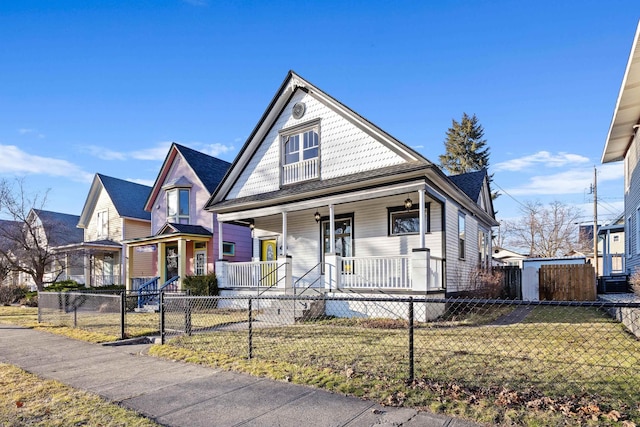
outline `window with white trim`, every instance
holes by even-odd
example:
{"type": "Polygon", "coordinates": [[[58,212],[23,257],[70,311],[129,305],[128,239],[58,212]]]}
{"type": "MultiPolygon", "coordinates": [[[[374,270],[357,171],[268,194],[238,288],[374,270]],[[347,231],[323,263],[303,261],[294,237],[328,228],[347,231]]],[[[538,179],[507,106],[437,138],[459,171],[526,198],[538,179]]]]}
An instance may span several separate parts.
{"type": "Polygon", "coordinates": [[[465,259],[465,229],[466,224],[465,223],[466,219],[464,213],[459,212],[458,219],[458,233],[459,237],[458,242],[458,259],[465,259]]]}
{"type": "Polygon", "coordinates": [[[635,216],[635,225],[634,229],[635,233],[635,252],[636,254],[640,254],[640,227],[637,226],[640,224],[640,207],[639,205],[636,209],[635,216]]]}
{"type": "Polygon", "coordinates": [[[489,247],[489,233],[485,230],[479,227],[478,232],[478,237],[479,259],[479,266],[482,268],[487,268],[490,266],[489,247]]]}
{"type": "Polygon", "coordinates": [[[626,231],[625,236],[626,234],[626,249],[625,253],[630,255],[628,256],[632,256],[633,252],[631,242],[632,244],[632,220],[630,215],[629,217],[627,217],[626,231]]]}
{"type": "Polygon", "coordinates": [[[104,210],[97,212],[97,238],[108,238],[108,210],[104,210]]]}
{"type": "Polygon", "coordinates": [[[190,223],[189,208],[189,189],[178,188],[170,190],[167,190],[167,222],[171,223],[188,224],[190,223]]]}
{"type": "Polygon", "coordinates": [[[319,121],[314,121],[313,123],[307,124],[280,131],[282,158],[282,183],[283,185],[319,178],[319,156],[320,138],[319,121]]]}

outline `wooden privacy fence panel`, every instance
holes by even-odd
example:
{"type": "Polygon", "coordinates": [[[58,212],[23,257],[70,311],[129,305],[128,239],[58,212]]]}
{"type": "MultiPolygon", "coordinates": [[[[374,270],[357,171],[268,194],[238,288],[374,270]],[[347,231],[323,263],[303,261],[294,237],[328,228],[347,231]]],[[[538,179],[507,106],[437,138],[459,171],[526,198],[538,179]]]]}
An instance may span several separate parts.
{"type": "Polygon", "coordinates": [[[575,265],[544,265],[540,267],[539,274],[539,300],[558,301],[595,301],[597,295],[595,277],[595,271],[592,265],[588,264],[579,264],[575,265]]]}

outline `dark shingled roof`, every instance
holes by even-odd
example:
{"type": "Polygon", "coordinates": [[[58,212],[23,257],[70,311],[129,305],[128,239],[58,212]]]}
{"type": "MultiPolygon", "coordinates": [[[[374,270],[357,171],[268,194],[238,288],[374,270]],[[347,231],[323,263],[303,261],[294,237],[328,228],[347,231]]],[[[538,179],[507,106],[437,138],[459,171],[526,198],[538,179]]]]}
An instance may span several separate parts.
{"type": "Polygon", "coordinates": [[[304,196],[309,192],[325,190],[329,190],[337,186],[342,185],[361,183],[377,178],[393,176],[398,174],[415,172],[423,170],[425,171],[434,165],[425,161],[416,161],[414,162],[408,162],[358,173],[325,180],[316,180],[299,183],[295,185],[285,187],[279,190],[247,196],[240,198],[226,200],[205,207],[226,207],[245,204],[244,203],[270,200],[274,200],[283,197],[299,195],[304,196]]]}
{"type": "MultiPolygon", "coordinates": [[[[159,230],[158,235],[165,234],[164,231],[168,228],[175,230],[175,233],[197,235],[212,236],[211,232],[205,228],[199,225],[182,224],[174,223],[168,223],[159,230]]],[[[168,234],[173,234],[172,232],[168,234]]]]}
{"type": "Polygon", "coordinates": [[[84,230],[77,227],[80,217],[76,215],[67,214],[49,211],[34,209],[34,211],[42,223],[50,246],[60,246],[84,242],[84,230]]]}
{"type": "Polygon", "coordinates": [[[212,194],[224,177],[231,164],[225,161],[208,155],[179,144],[174,143],[175,146],[205,186],[210,195],[212,194]]]}
{"type": "Polygon", "coordinates": [[[479,171],[470,172],[452,176],[449,176],[449,179],[461,190],[475,202],[478,201],[484,180],[487,174],[486,169],[483,169],[479,171]]]}
{"type": "Polygon", "coordinates": [[[116,178],[111,177],[101,174],[97,174],[105,189],[112,201],[116,210],[121,217],[134,218],[151,221],[151,213],[144,210],[145,202],[150,195],[151,187],[116,178]]]}

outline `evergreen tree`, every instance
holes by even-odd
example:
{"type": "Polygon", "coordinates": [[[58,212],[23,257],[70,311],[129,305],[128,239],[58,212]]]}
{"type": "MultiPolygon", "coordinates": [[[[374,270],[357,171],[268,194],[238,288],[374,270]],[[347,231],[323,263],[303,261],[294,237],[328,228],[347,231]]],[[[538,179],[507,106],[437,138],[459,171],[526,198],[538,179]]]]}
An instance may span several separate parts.
{"type": "Polygon", "coordinates": [[[464,113],[461,121],[452,120],[452,125],[448,130],[446,134],[445,147],[446,151],[445,154],[439,156],[441,168],[451,175],[480,170],[489,166],[489,149],[484,138],[484,129],[479,123],[475,114],[471,117],[464,113]]]}

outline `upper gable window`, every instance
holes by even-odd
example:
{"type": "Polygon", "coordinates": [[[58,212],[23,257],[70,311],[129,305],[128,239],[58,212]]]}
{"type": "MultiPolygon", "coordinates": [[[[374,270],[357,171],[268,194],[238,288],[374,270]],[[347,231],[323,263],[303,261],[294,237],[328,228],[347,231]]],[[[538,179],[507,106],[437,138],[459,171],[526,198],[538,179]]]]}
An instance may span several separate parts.
{"type": "Polygon", "coordinates": [[[108,237],[108,210],[105,210],[97,212],[97,238],[104,238],[108,237]]]}
{"type": "Polygon", "coordinates": [[[283,185],[319,178],[319,152],[320,142],[319,121],[315,121],[310,123],[280,131],[282,159],[282,183],[283,185]]]}
{"type": "Polygon", "coordinates": [[[188,224],[190,223],[189,208],[189,189],[180,189],[167,190],[167,222],[171,223],[188,224]]]}

